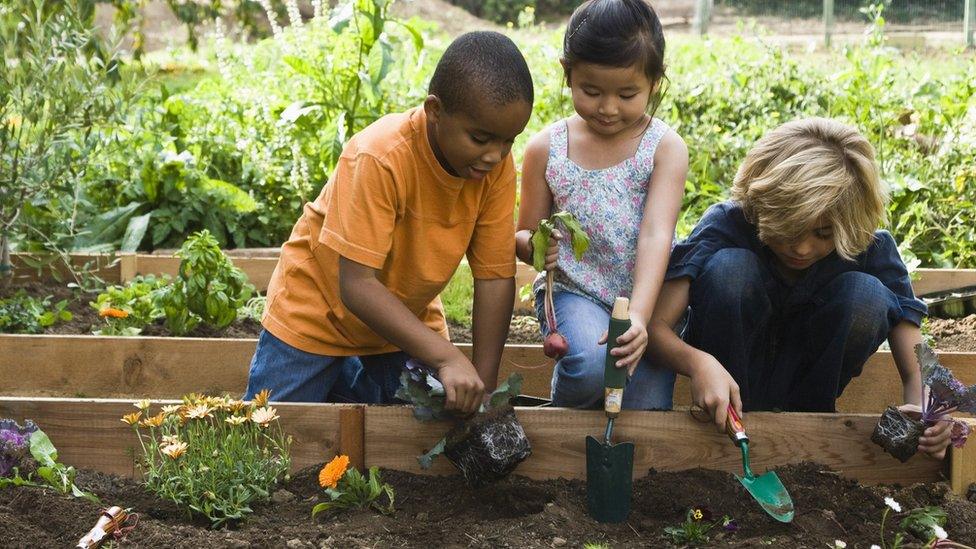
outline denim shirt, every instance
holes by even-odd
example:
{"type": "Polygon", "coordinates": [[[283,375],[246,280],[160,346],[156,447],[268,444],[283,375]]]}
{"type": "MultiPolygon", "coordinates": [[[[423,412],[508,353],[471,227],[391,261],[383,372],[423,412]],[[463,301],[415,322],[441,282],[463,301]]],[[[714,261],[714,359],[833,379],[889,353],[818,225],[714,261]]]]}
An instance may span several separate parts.
{"type": "Polygon", "coordinates": [[[786,292],[785,305],[798,306],[809,303],[816,292],[840,274],[852,271],[859,271],[875,277],[895,295],[901,308],[901,318],[919,326],[927,311],[926,305],[914,296],[909,275],[891,234],[883,230],[876,231],[874,241],[867,250],[856,256],[852,261],[844,260],[834,252],[812,265],[791,288],[774,267],[774,253],[759,240],[757,228],[747,221],[740,206],[731,200],[710,206],[688,238],[676,245],[672,251],[665,281],[687,276],[693,281],[698,277],[707,262],[717,251],[727,248],[741,248],[754,252],[778,281],[779,288],[769,288],[777,293],[786,292]]]}

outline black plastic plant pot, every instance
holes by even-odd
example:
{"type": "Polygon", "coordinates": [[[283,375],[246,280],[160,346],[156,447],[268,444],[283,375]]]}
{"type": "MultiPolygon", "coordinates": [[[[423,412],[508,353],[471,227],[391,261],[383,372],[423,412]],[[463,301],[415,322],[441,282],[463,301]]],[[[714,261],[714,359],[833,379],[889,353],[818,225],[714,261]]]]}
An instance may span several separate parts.
{"type": "Polygon", "coordinates": [[[872,441],[880,446],[887,452],[902,462],[908,461],[918,450],[919,439],[925,428],[925,424],[892,406],[888,406],[882,415],[871,437],[872,441]]]}
{"type": "Polygon", "coordinates": [[[531,447],[523,428],[510,405],[503,405],[475,417],[458,425],[447,434],[444,455],[460,470],[468,484],[474,487],[480,487],[498,480],[506,476],[531,454],[531,447]]]}

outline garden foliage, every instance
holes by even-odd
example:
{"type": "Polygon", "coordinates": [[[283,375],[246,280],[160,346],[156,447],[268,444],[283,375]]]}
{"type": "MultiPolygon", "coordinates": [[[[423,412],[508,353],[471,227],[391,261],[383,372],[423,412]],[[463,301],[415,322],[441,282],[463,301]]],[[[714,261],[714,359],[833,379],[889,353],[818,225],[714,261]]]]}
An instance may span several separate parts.
{"type": "Polygon", "coordinates": [[[99,504],[97,496],[82,490],[74,483],[77,470],[58,461],[57,451],[47,435],[28,419],[22,427],[11,419],[0,419],[0,488],[7,486],[29,486],[52,488],[62,493],[84,498],[99,504]]]}
{"type": "Polygon", "coordinates": [[[202,323],[218,330],[230,325],[246,307],[260,307],[257,303],[251,304],[250,300],[255,291],[243,271],[236,267],[221,249],[213,236],[204,230],[189,237],[176,254],[181,260],[178,275],[174,280],[169,277],[138,277],[123,286],[110,286],[91,304],[105,321],[105,325],[94,333],[101,335],[137,335],[144,328],[159,318],[164,318],[167,329],[175,336],[185,335],[202,323]]]}
{"type": "Polygon", "coordinates": [[[72,313],[66,310],[67,300],[62,300],[52,304],[50,297],[37,298],[29,295],[23,290],[18,290],[14,295],[7,298],[0,299],[0,333],[21,333],[36,334],[60,321],[68,321],[72,319],[72,313]]]}
{"type": "Polygon", "coordinates": [[[251,504],[269,498],[271,490],[288,472],[290,437],[285,436],[279,424],[276,409],[267,405],[268,392],[264,391],[250,402],[191,394],[184,397],[181,405],[164,406],[156,414],[150,414],[150,401],[136,402],[137,411],[121,419],[133,427],[139,442],[146,486],[160,497],[174,502],[189,513],[206,517],[215,528],[229,521],[243,520],[252,511],[251,504]]]}
{"type": "Polygon", "coordinates": [[[319,483],[331,501],[316,504],[312,510],[312,518],[323,512],[338,510],[371,508],[384,514],[393,514],[395,493],[392,485],[382,482],[378,467],[370,467],[366,476],[353,467],[349,467],[349,458],[345,455],[338,455],[323,467],[319,475],[319,483]],[[386,503],[380,503],[384,495],[386,503]]]}

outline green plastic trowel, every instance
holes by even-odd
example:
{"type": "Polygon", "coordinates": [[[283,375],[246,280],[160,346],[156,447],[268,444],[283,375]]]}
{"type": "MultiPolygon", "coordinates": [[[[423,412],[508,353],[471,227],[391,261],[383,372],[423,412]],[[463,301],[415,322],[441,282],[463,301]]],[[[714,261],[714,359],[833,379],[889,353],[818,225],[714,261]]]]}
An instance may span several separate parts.
{"type": "Polygon", "coordinates": [[[749,453],[749,440],[742,422],[731,405],[727,409],[728,414],[726,424],[728,434],[734,443],[741,448],[744,476],[735,475],[746,489],[765,511],[769,515],[780,522],[789,523],[794,519],[794,505],[791,497],[782,483],[775,471],[769,471],[758,477],[751,471],[749,453]]]}

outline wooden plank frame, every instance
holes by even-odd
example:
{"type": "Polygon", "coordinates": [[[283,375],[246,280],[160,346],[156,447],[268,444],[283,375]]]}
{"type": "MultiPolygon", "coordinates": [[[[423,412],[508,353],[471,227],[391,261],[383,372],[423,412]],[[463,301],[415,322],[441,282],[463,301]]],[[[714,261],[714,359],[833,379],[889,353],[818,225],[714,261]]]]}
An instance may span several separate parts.
{"type": "MultiPolygon", "coordinates": [[[[354,464],[392,468],[417,473],[450,474],[455,471],[442,456],[428,472],[420,469],[415,457],[433,445],[450,428],[447,422],[422,423],[413,418],[409,407],[324,404],[298,404],[272,403],[281,416],[282,428],[292,436],[292,471],[326,461],[337,453],[346,453],[354,464]]],[[[904,464],[885,454],[868,439],[876,421],[876,415],[777,413],[748,413],[744,419],[752,441],[753,467],[758,471],[807,460],[824,464],[864,484],[934,482],[945,479],[946,464],[919,454],[904,464]]],[[[33,398],[0,397],[0,417],[35,420],[52,439],[64,464],[132,477],[139,473],[133,465],[136,440],[129,426],[120,421],[121,416],[132,411],[133,400],[33,398]]],[[[634,475],[641,478],[652,467],[663,472],[701,467],[738,473],[741,464],[738,449],[711,425],[695,421],[687,412],[627,412],[616,421],[615,441],[632,441],[636,444],[634,475]]],[[[585,436],[602,434],[606,420],[603,412],[548,408],[516,408],[516,412],[532,444],[534,453],[515,472],[535,479],[585,477],[585,436]]],[[[976,481],[976,447],[953,451],[948,467],[950,487],[960,494],[976,481]]],[[[154,406],[177,401],[155,401],[154,406]]]]}
{"type": "MultiPolygon", "coordinates": [[[[133,476],[138,474],[133,458],[138,442],[130,426],[120,420],[123,415],[135,411],[132,399],[85,399],[0,397],[0,417],[22,421],[28,418],[36,422],[50,437],[58,450],[60,459],[66,464],[118,475],[133,476]]],[[[364,459],[363,436],[365,409],[364,405],[283,403],[271,403],[281,417],[280,421],[287,434],[293,437],[291,448],[292,471],[327,461],[339,453],[348,454],[353,464],[362,464],[364,459]]],[[[176,399],[153,401],[153,411],[159,405],[177,403],[176,399]]]]}
{"type": "MultiPolygon", "coordinates": [[[[89,398],[178,398],[186,393],[199,392],[240,394],[245,390],[249,364],[256,345],[255,339],[232,339],[31,335],[0,335],[0,390],[8,396],[43,396],[89,398]]],[[[886,405],[903,402],[902,387],[890,353],[878,352],[865,363],[862,375],[852,381],[838,402],[838,411],[849,413],[879,413],[886,405]]],[[[545,357],[540,345],[507,345],[503,354],[500,379],[516,371],[523,375],[523,394],[545,398],[549,396],[554,361],[545,357]]],[[[976,383],[976,353],[942,352],[939,359],[965,384],[976,383]]],[[[690,388],[687,378],[679,376],[676,384],[674,405],[690,406],[690,388]]],[[[470,344],[458,344],[459,348],[470,356],[470,344]]]]}
{"type": "MultiPolygon", "coordinates": [[[[762,472],[770,468],[803,461],[823,463],[845,476],[866,484],[907,484],[945,480],[946,463],[918,454],[903,465],[869,440],[879,416],[863,414],[816,414],[756,412],[747,414],[744,420],[751,439],[751,454],[754,471],[762,472]]],[[[643,477],[651,467],[659,471],[676,471],[699,467],[734,472],[741,472],[741,458],[738,448],[710,424],[700,423],[687,412],[625,412],[615,422],[614,441],[631,441],[636,445],[634,478],[643,477]]],[[[515,472],[536,479],[561,478],[585,478],[585,436],[601,436],[606,424],[604,412],[548,408],[517,408],[516,412],[532,445],[532,454],[515,472]]],[[[413,418],[409,408],[368,406],[366,414],[365,448],[367,464],[423,474],[450,474],[454,470],[445,458],[439,457],[429,471],[421,470],[416,458],[434,445],[451,426],[444,422],[422,423],[413,418]]],[[[976,481],[976,453],[972,448],[952,454],[950,485],[959,493],[976,481]]]]}

